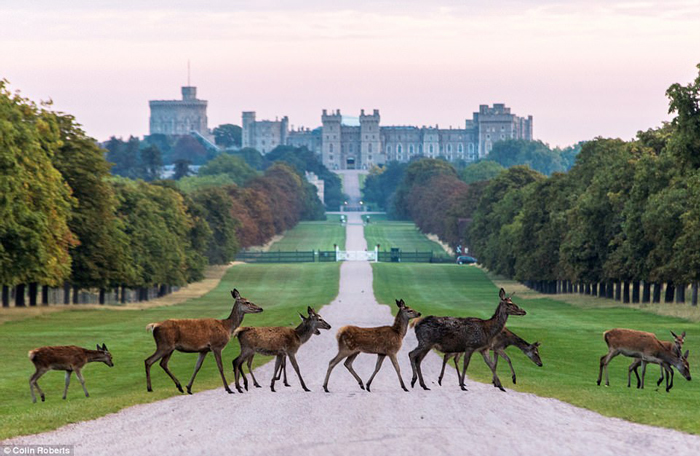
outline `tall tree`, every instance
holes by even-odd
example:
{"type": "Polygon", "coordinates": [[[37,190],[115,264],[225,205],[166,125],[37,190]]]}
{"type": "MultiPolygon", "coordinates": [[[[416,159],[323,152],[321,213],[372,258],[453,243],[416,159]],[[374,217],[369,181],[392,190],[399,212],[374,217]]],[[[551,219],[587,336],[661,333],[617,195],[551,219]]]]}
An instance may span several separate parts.
{"type": "Polygon", "coordinates": [[[227,148],[232,147],[240,147],[242,143],[242,130],[240,126],[229,124],[223,124],[214,128],[213,132],[216,144],[227,148]]]}

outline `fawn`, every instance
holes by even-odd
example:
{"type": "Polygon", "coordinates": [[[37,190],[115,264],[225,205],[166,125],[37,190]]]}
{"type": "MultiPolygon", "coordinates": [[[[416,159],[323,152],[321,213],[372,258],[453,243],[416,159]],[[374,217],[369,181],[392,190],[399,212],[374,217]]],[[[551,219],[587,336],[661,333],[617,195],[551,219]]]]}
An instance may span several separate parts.
{"type": "Polygon", "coordinates": [[[669,392],[673,385],[673,366],[690,382],[691,378],[688,361],[688,350],[683,355],[677,343],[664,344],[651,333],[627,329],[616,328],[604,332],[604,338],[608,348],[608,354],[601,356],[599,373],[597,384],[601,384],[603,370],[605,368],[606,386],[609,386],[609,381],[607,365],[615,356],[622,354],[629,357],[641,359],[644,363],[659,363],[666,372],[666,391],[669,392]]]}
{"type": "Polygon", "coordinates": [[[360,353],[378,354],[375,370],[366,384],[366,390],[369,392],[371,383],[380,369],[385,357],[389,357],[397,373],[402,389],[408,391],[404,384],[396,356],[401,347],[410,319],[420,317],[420,313],[407,306],[402,299],[396,301],[398,311],[393,325],[369,328],[362,328],[355,326],[344,326],[337,332],[338,348],[338,354],[330,361],[323,387],[325,392],[329,392],[327,387],[332,369],[343,359],[347,358],[344,364],[357,381],[361,389],[365,389],[362,381],[351,365],[360,353]]]}
{"type": "MultiPolygon", "coordinates": [[[[537,342],[530,344],[505,327],[494,340],[490,348],[493,354],[494,369],[497,369],[498,357],[500,356],[508,362],[512,375],[512,382],[516,385],[516,374],[511,361],[505,351],[506,348],[512,345],[519,349],[535,364],[539,367],[543,366],[538,349],[541,343],[537,342]]],[[[438,379],[438,384],[441,385],[446,365],[449,359],[453,357],[455,366],[459,375],[459,370],[458,363],[461,356],[461,352],[455,353],[445,353],[440,375],[438,379]]]]}
{"type": "Polygon", "coordinates": [[[147,330],[152,331],[157,347],[155,353],[145,360],[145,366],[147,381],[147,391],[152,392],[150,368],[160,358],[160,365],[173,381],[180,392],[184,393],[181,384],[168,368],[168,361],[175,350],[187,353],[200,353],[192,377],[186,386],[188,394],[192,394],[191,387],[204,359],[209,351],[213,352],[225,389],[229,394],[233,394],[224,375],[221,357],[221,353],[228,343],[233,332],[241,323],[246,313],[259,313],[264,310],[241,296],[235,288],[231,293],[235,302],[228,318],[222,320],[214,319],[173,319],[147,325],[147,330]]]}
{"type": "MultiPolygon", "coordinates": [[[[637,389],[644,389],[644,381],[647,362],[639,358],[632,362],[628,369],[628,387],[631,387],[631,374],[633,370],[637,379],[637,389]],[[642,367],[642,375],[641,380],[638,372],[638,368],[641,363],[642,367]]],[[[672,331],[670,331],[674,340],[673,342],[660,340],[662,341],[659,341],[669,349],[672,349],[674,344],[678,346],[679,352],[682,348],[686,334],[685,331],[679,336],[672,331]]],[[[657,381],[657,386],[659,386],[663,381],[665,377],[665,371],[663,365],[660,365],[660,377],[657,381]]],[[[674,385],[671,379],[671,387],[674,385]]]]}
{"type": "Polygon", "coordinates": [[[74,371],[81,384],[86,397],[90,397],[82,375],[82,369],[88,362],[103,362],[110,367],[113,367],[112,357],[105,344],[101,346],[97,345],[95,350],[91,350],[76,346],[51,346],[43,347],[32,350],[28,353],[29,358],[35,366],[35,373],[31,376],[29,380],[32,402],[36,403],[34,388],[38,390],[43,403],[45,400],[45,396],[38,384],[38,379],[50,370],[62,370],[66,372],[65,377],[65,386],[63,396],[64,401],[66,398],[72,372],[74,371]]]}
{"type": "Polygon", "coordinates": [[[505,392],[496,373],[494,364],[489,358],[486,352],[496,337],[504,328],[509,315],[526,316],[525,311],[512,302],[512,298],[506,295],[505,290],[501,288],[499,294],[500,302],[492,318],[486,320],[475,318],[441,317],[429,316],[418,322],[415,326],[415,331],[418,341],[418,345],[409,355],[413,371],[411,386],[413,387],[418,379],[422,388],[429,391],[429,388],[425,385],[420,367],[422,360],[433,347],[437,348],[444,353],[464,352],[464,359],[462,371],[459,381],[461,389],[467,391],[464,383],[466,371],[472,355],[475,351],[479,351],[492,372],[494,385],[505,392]]]}
{"type": "Polygon", "coordinates": [[[243,377],[244,387],[248,390],[248,382],[242,368],[243,363],[247,361],[249,370],[255,386],[260,387],[251,369],[252,359],[256,353],[267,355],[276,356],[275,368],[270,387],[274,393],[275,382],[278,378],[278,370],[280,374],[285,365],[284,360],[288,357],[299,378],[302,387],[306,392],[310,391],[306,386],[300,372],[296,358],[296,354],[301,345],[308,341],[313,334],[321,335],[319,329],[330,329],[331,327],[313,308],[307,307],[308,317],[300,314],[302,322],[295,328],[283,327],[240,327],[234,331],[233,336],[238,338],[241,346],[241,351],[238,357],[233,360],[233,368],[235,375],[236,390],[242,392],[239,382],[239,374],[243,377]]]}

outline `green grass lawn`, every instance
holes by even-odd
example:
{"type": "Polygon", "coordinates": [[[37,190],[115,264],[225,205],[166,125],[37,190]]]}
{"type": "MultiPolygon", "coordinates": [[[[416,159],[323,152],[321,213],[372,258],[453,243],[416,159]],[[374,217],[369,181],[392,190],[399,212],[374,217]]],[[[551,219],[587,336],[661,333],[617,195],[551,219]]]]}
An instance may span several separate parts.
{"type": "MultiPolygon", "coordinates": [[[[666,317],[624,307],[582,307],[551,299],[519,299],[517,294],[513,300],[528,312],[525,317],[510,317],[508,327],[529,342],[539,341],[544,367],[538,368],[518,350],[512,347],[508,349],[518,377],[518,385],[512,384],[507,363],[499,360],[499,375],[505,387],[555,398],[604,414],[636,422],[672,428],[696,434],[700,434],[700,416],[697,411],[698,391],[697,379],[689,383],[676,372],[674,388],[667,394],[663,388],[657,389],[655,382],[659,375],[658,365],[649,365],[645,390],[633,388],[627,388],[627,367],[632,360],[619,355],[609,365],[611,387],[596,386],[600,357],[608,351],[602,333],[610,328],[621,327],[653,332],[661,339],[670,340],[669,329],[676,332],[687,331],[686,348],[690,350],[691,373],[698,377],[697,366],[700,359],[700,329],[696,324],[680,318],[666,317]]],[[[498,303],[498,290],[481,269],[455,265],[372,263],[374,274],[374,290],[379,302],[390,304],[400,297],[424,315],[446,315],[490,318],[498,303]]],[[[490,382],[490,372],[479,354],[474,354],[469,369],[470,381],[490,382]]],[[[439,372],[424,372],[425,383],[436,381],[439,372]]]]}
{"type": "MultiPolygon", "coordinates": [[[[260,265],[248,264],[234,266],[226,273],[218,287],[202,297],[178,305],[140,310],[103,309],[95,310],[73,309],[0,325],[0,358],[4,362],[0,378],[0,439],[54,429],[69,423],[91,419],[111,413],[130,405],[149,402],[179,394],[173,383],[156,362],[151,370],[154,393],[147,393],[145,383],[144,360],[155,351],[154,337],[144,329],[148,323],[173,318],[227,318],[233,303],[229,291],[235,287],[248,299],[264,308],[264,313],[246,316],[243,324],[252,326],[273,325],[296,325],[299,319],[297,312],[304,311],[308,305],[319,307],[331,301],[338,294],[339,264],[307,264],[260,265]],[[89,348],[104,342],[113,354],[115,366],[111,369],[102,363],[88,364],[83,372],[91,398],[85,398],[78,380],[73,376],[66,401],[61,400],[65,373],[56,371],[47,372],[38,382],[46,394],[46,402],[33,404],[30,397],[28,379],[35,369],[27,357],[28,350],[47,345],[77,345],[89,348]]],[[[209,354],[193,386],[194,391],[215,388],[221,389],[221,400],[228,400],[235,407],[236,395],[229,395],[224,392],[213,356],[209,354]]],[[[196,361],[196,355],[175,352],[168,366],[184,385],[188,382],[196,361]]],[[[232,341],[223,353],[225,372],[229,381],[233,380],[231,362],[238,352],[238,342],[232,341]]],[[[258,365],[267,360],[256,356],[258,365]]]]}
{"type": "Polygon", "coordinates": [[[364,231],[367,242],[368,248],[372,248],[377,244],[381,245],[380,249],[389,251],[391,247],[407,251],[432,251],[437,254],[441,254],[445,253],[443,248],[438,244],[430,240],[422,233],[418,230],[413,222],[395,221],[388,221],[382,214],[377,215],[370,215],[370,223],[365,227],[364,231]]]}
{"type": "Polygon", "coordinates": [[[340,215],[328,215],[326,221],[321,221],[301,222],[294,228],[286,232],[283,238],[279,241],[271,245],[269,251],[274,251],[278,250],[287,251],[333,250],[333,244],[338,244],[342,250],[345,246],[346,228],[340,224],[340,215]]]}

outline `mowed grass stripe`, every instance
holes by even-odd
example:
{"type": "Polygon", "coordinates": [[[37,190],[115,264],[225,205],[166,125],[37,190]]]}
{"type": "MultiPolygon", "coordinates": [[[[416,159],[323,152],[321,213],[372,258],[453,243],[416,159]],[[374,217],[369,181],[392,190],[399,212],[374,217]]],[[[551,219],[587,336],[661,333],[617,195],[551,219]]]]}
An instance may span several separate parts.
{"type": "MultiPolygon", "coordinates": [[[[517,385],[512,384],[507,362],[499,360],[499,375],[505,387],[557,399],[607,415],[641,423],[672,428],[695,434],[700,434],[700,416],[697,411],[700,388],[696,380],[688,382],[679,375],[675,375],[675,385],[669,394],[655,385],[660,372],[657,365],[648,365],[645,390],[636,390],[634,375],[632,388],[627,388],[627,367],[632,360],[619,355],[609,365],[611,387],[596,386],[600,357],[608,351],[602,333],[616,326],[652,332],[662,339],[671,340],[669,330],[687,332],[685,348],[690,350],[691,373],[697,378],[700,359],[700,329],[697,324],[678,318],[660,316],[625,307],[591,308],[575,306],[553,299],[522,299],[516,295],[513,300],[529,313],[523,317],[510,317],[507,326],[530,343],[541,341],[540,352],[545,367],[538,368],[516,348],[507,348],[519,380],[517,385]]],[[[446,264],[401,264],[373,263],[375,294],[379,302],[390,304],[400,298],[425,315],[445,315],[490,318],[498,303],[498,289],[479,268],[446,264]]],[[[469,379],[490,383],[490,372],[479,355],[475,353],[469,367],[469,379]]],[[[428,387],[440,388],[436,382],[439,372],[423,372],[428,387]]],[[[456,396],[474,394],[455,392],[456,396]]]]}
{"type": "Polygon", "coordinates": [[[378,244],[380,244],[380,250],[389,250],[392,248],[397,248],[407,251],[419,251],[423,252],[432,251],[438,254],[443,254],[444,250],[440,245],[430,240],[422,233],[418,230],[413,222],[393,221],[381,220],[385,217],[370,215],[370,223],[365,226],[364,232],[368,247],[372,249],[378,244]]]}
{"type": "Polygon", "coordinates": [[[346,231],[345,226],[340,225],[339,215],[328,215],[327,221],[300,222],[297,226],[286,232],[283,238],[279,241],[274,243],[270,246],[269,251],[288,251],[333,250],[333,245],[336,244],[343,250],[345,245],[346,231]]]}
{"type": "MultiPolygon", "coordinates": [[[[155,351],[154,337],[144,329],[148,323],[173,318],[227,318],[233,303],[230,292],[235,286],[245,297],[264,308],[264,313],[246,316],[243,324],[250,326],[282,325],[296,326],[299,313],[309,306],[321,307],[337,297],[339,282],[339,266],[335,263],[309,263],[304,264],[247,264],[234,266],[226,273],[218,287],[204,296],[178,305],[140,310],[89,310],[73,309],[3,324],[0,333],[0,358],[4,362],[0,378],[0,439],[50,430],[70,423],[96,418],[135,404],[150,402],[179,394],[174,385],[157,363],[152,368],[153,393],[146,393],[144,359],[155,351]],[[90,397],[86,399],[76,378],[72,379],[67,401],[61,399],[64,383],[64,372],[49,371],[38,381],[47,396],[46,403],[31,404],[28,380],[34,369],[26,354],[30,349],[47,345],[76,345],[92,348],[104,342],[113,354],[115,366],[110,368],[101,363],[89,363],[83,371],[90,397]]],[[[214,388],[221,388],[222,400],[229,400],[234,409],[237,395],[230,396],[224,392],[213,356],[209,354],[193,386],[193,392],[214,388]]],[[[175,352],[168,366],[183,384],[189,381],[197,356],[175,352]]],[[[223,353],[225,372],[229,381],[233,381],[231,362],[240,350],[237,341],[232,341],[223,353]]],[[[256,366],[270,358],[256,357],[256,366]]]]}

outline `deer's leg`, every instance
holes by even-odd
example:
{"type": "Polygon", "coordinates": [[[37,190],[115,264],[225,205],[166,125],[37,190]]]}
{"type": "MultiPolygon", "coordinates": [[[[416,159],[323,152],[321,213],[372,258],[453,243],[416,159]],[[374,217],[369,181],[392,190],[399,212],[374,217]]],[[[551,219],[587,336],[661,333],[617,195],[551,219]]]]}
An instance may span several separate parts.
{"type": "Polygon", "coordinates": [[[168,363],[174,351],[170,351],[170,352],[164,355],[161,359],[159,363],[161,367],[166,373],[174,382],[178,390],[182,393],[185,393],[179,381],[169,369],[168,367],[168,363]]]}
{"type": "Polygon", "coordinates": [[[351,354],[352,353],[340,350],[338,354],[329,362],[329,366],[326,375],[323,386],[324,392],[329,392],[327,387],[328,385],[330,375],[333,369],[338,363],[351,354]]]}
{"type": "Polygon", "coordinates": [[[31,376],[29,381],[31,394],[33,403],[36,403],[36,399],[34,391],[34,388],[36,388],[40,395],[42,402],[45,402],[45,396],[38,384],[38,379],[45,374],[49,370],[41,368],[37,368],[34,374],[31,376]]]}
{"type": "Polygon", "coordinates": [[[673,386],[674,374],[672,366],[669,366],[666,370],[666,392],[669,392],[670,390],[673,386]],[[670,386],[669,383],[669,374],[670,376],[670,386]]]}
{"type": "Polygon", "coordinates": [[[379,354],[377,360],[375,367],[375,369],[369,380],[367,381],[366,386],[366,390],[371,393],[370,387],[371,383],[376,375],[380,369],[383,362],[386,356],[387,355],[379,354]]]}
{"type": "Polygon", "coordinates": [[[283,377],[283,383],[285,387],[289,387],[291,386],[288,382],[286,367],[286,356],[282,361],[281,370],[281,374],[283,377]]]}
{"type": "Polygon", "coordinates": [[[641,365],[642,363],[642,370],[641,385],[640,389],[644,389],[645,379],[646,368],[648,363],[647,362],[642,360],[641,365]]]}
{"type": "Polygon", "coordinates": [[[498,388],[505,393],[505,390],[502,385],[496,371],[494,362],[491,359],[489,355],[488,350],[484,350],[480,352],[485,362],[492,372],[492,377],[493,375],[492,381],[494,386],[498,388]]]}
{"type": "Polygon", "coordinates": [[[224,385],[226,392],[233,395],[233,391],[230,389],[224,374],[223,369],[221,354],[221,349],[212,349],[213,353],[224,385]]]}
{"type": "Polygon", "coordinates": [[[427,354],[430,350],[431,346],[422,346],[420,345],[408,354],[410,359],[413,372],[411,383],[411,386],[414,387],[417,379],[421,387],[425,390],[430,390],[425,384],[422,374],[421,367],[421,363],[423,359],[427,354]]]}
{"type": "Polygon", "coordinates": [[[204,360],[207,355],[208,352],[200,352],[197,360],[196,365],[191,378],[189,382],[186,386],[187,392],[188,394],[192,394],[191,389],[192,386],[196,376],[200,369],[204,360]]]}
{"type": "Polygon", "coordinates": [[[453,358],[456,370],[458,377],[458,381],[460,378],[460,370],[458,365],[459,361],[461,358],[462,354],[460,353],[456,353],[453,358]]]}
{"type": "MultiPolygon", "coordinates": [[[[254,375],[252,367],[252,363],[254,358],[254,355],[249,357],[247,361],[247,365],[248,369],[253,381],[254,386],[257,388],[261,388],[261,386],[257,381],[254,375]]],[[[247,391],[247,382],[243,382],[246,389],[247,391]]]]}
{"type": "Polygon", "coordinates": [[[600,363],[599,376],[597,382],[598,385],[600,385],[602,378],[603,369],[605,369],[606,382],[606,386],[609,386],[609,381],[607,365],[613,358],[620,353],[615,350],[610,350],[607,354],[600,358],[600,363]]]}
{"type": "Polygon", "coordinates": [[[441,383],[444,376],[445,368],[449,360],[449,359],[453,357],[453,354],[449,353],[445,353],[443,357],[443,362],[442,364],[441,371],[438,378],[438,383],[441,387],[441,383]]]}
{"type": "Polygon", "coordinates": [[[637,388],[640,388],[641,384],[641,382],[637,369],[640,364],[640,360],[639,359],[635,359],[630,365],[628,368],[628,388],[632,387],[631,386],[631,376],[632,372],[634,372],[637,378],[637,388]]]}
{"type": "Polygon", "coordinates": [[[364,390],[365,388],[363,383],[360,377],[356,372],[353,367],[353,363],[359,354],[359,352],[350,356],[345,360],[344,365],[357,381],[361,389],[364,390]]]}
{"type": "Polygon", "coordinates": [[[233,366],[235,386],[236,390],[240,393],[243,393],[243,390],[240,385],[240,378],[244,379],[243,380],[243,386],[247,391],[248,387],[248,381],[246,377],[242,367],[244,362],[250,358],[254,357],[255,351],[247,347],[242,347],[238,357],[233,360],[233,366]]]}
{"type": "Polygon", "coordinates": [[[516,374],[511,360],[504,350],[499,350],[494,353],[494,357],[493,361],[494,365],[494,371],[497,371],[498,357],[500,356],[508,362],[512,375],[512,380],[513,384],[516,384],[516,374]]]}
{"type": "Polygon", "coordinates": [[[157,348],[155,353],[149,357],[144,360],[147,382],[147,391],[152,393],[151,378],[150,373],[151,367],[156,361],[162,358],[166,353],[157,348]]]}
{"type": "Polygon", "coordinates": [[[295,354],[290,352],[287,355],[300,381],[302,387],[306,392],[310,392],[310,391],[305,384],[301,375],[299,367],[295,357],[295,354]]]}
{"type": "Polygon", "coordinates": [[[404,391],[408,392],[408,390],[404,384],[401,374],[399,364],[395,354],[391,354],[393,355],[389,355],[389,357],[393,365],[399,379],[400,383],[401,386],[404,391]]]}
{"type": "Polygon", "coordinates": [[[463,391],[467,391],[467,389],[465,385],[466,373],[471,357],[473,353],[473,350],[468,350],[464,352],[464,357],[462,369],[462,374],[460,378],[460,386],[463,391]]]}
{"type": "Polygon", "coordinates": [[[664,375],[665,371],[664,372],[664,367],[661,363],[660,366],[660,377],[657,381],[657,388],[662,383],[664,379],[664,375]]]}
{"type": "Polygon", "coordinates": [[[72,371],[66,371],[65,376],[65,386],[63,396],[64,401],[67,397],[67,392],[69,387],[71,374],[72,374],[72,371]]]}
{"type": "Polygon", "coordinates": [[[84,391],[85,397],[90,397],[86,387],[84,379],[82,375],[81,370],[76,368],[75,371],[76,376],[80,382],[84,391]]]}
{"type": "Polygon", "coordinates": [[[274,374],[272,377],[271,383],[270,387],[272,392],[275,392],[274,385],[277,378],[276,374],[281,367],[282,359],[283,355],[278,355],[275,361],[274,374]]]}

